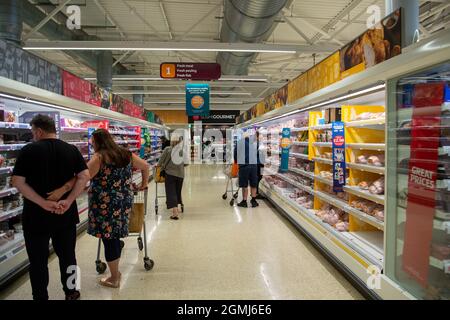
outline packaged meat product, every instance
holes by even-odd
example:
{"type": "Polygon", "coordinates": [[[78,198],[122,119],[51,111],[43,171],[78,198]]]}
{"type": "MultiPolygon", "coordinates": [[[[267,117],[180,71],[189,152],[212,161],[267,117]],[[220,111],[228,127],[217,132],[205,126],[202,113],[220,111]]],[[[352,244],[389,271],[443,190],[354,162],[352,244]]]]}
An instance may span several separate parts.
{"type": "Polygon", "coordinates": [[[368,160],[367,161],[366,156],[362,155],[361,155],[357,157],[357,163],[366,164],[367,164],[368,160]]]}
{"type": "Polygon", "coordinates": [[[345,232],[349,230],[349,223],[344,221],[340,222],[338,222],[335,226],[336,229],[341,232],[345,232]]]}
{"type": "Polygon", "coordinates": [[[446,260],[450,258],[450,246],[441,244],[432,243],[431,253],[431,257],[432,256],[440,260],[446,260]]]}
{"type": "Polygon", "coordinates": [[[334,209],[330,209],[332,210],[328,213],[324,215],[323,220],[324,222],[329,224],[333,226],[337,223],[338,223],[339,219],[339,215],[336,213],[335,213],[334,209]]]}
{"type": "Polygon", "coordinates": [[[385,159],[384,161],[384,155],[379,155],[377,156],[373,155],[368,158],[367,161],[368,164],[380,167],[384,166],[385,159]]]}
{"type": "Polygon", "coordinates": [[[384,177],[382,177],[372,183],[369,188],[369,192],[373,194],[384,194],[384,186],[385,182],[384,177]]]}
{"type": "Polygon", "coordinates": [[[377,219],[381,221],[384,221],[384,209],[376,208],[375,208],[372,213],[373,213],[373,216],[377,219]]]}
{"type": "Polygon", "coordinates": [[[358,185],[359,188],[363,190],[368,190],[369,188],[369,184],[365,181],[361,181],[358,185]]]}

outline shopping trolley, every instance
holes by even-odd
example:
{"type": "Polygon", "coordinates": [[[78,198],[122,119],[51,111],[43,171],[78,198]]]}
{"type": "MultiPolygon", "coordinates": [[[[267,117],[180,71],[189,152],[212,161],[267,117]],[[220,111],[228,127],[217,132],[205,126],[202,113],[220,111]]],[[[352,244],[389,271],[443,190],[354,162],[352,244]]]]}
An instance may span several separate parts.
{"type": "MultiPolygon", "coordinates": [[[[148,189],[142,191],[134,191],[133,211],[138,209],[138,206],[142,206],[143,212],[142,226],[138,226],[132,227],[130,224],[130,231],[129,236],[136,236],[139,250],[142,251],[144,248],[144,256],[143,260],[144,264],[144,268],[148,271],[154,267],[154,261],[148,257],[146,228],[145,217],[147,213],[147,209],[148,189]],[[144,240],[142,239],[142,232],[144,240]]],[[[107,266],[106,263],[102,262],[100,258],[101,248],[101,238],[99,238],[98,243],[97,258],[95,262],[96,266],[96,270],[99,274],[103,274],[106,270],[107,266]]],[[[121,247],[124,248],[124,241],[121,240],[121,247]]]]}
{"type": "Polygon", "coordinates": [[[234,163],[230,165],[228,164],[224,165],[224,172],[227,177],[227,181],[225,193],[222,196],[222,200],[226,200],[228,196],[228,193],[231,193],[232,197],[229,204],[232,206],[234,205],[234,201],[238,198],[238,194],[239,188],[240,187],[236,186],[236,191],[234,191],[233,180],[234,179],[238,177],[238,163],[234,163]]]}
{"type": "MultiPolygon", "coordinates": [[[[167,197],[164,195],[160,195],[158,192],[158,184],[161,184],[165,182],[165,177],[161,176],[160,173],[161,168],[157,166],[157,167],[154,168],[154,172],[153,175],[155,183],[155,214],[158,215],[158,210],[159,206],[158,203],[158,199],[167,197]]],[[[181,204],[181,211],[184,212],[184,204],[181,204]]]]}

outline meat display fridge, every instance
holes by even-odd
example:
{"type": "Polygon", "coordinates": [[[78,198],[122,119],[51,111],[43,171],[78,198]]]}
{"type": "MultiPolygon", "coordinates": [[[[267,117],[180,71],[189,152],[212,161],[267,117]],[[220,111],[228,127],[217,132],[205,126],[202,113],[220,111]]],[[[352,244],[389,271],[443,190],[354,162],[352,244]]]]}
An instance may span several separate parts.
{"type": "Polygon", "coordinates": [[[450,60],[435,66],[388,81],[390,111],[388,115],[388,155],[389,161],[387,171],[388,218],[386,232],[386,275],[395,281],[418,299],[450,299],[450,87],[450,60]]]}

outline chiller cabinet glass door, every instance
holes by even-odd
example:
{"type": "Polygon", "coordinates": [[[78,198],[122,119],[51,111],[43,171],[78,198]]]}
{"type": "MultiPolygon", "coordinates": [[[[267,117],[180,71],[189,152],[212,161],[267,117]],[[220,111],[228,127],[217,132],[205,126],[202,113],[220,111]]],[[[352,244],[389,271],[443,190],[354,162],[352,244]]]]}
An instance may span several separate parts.
{"type": "Polygon", "coordinates": [[[387,185],[388,207],[386,221],[386,275],[418,299],[450,299],[450,147],[450,60],[437,66],[392,80],[388,81],[388,166],[387,185]]]}

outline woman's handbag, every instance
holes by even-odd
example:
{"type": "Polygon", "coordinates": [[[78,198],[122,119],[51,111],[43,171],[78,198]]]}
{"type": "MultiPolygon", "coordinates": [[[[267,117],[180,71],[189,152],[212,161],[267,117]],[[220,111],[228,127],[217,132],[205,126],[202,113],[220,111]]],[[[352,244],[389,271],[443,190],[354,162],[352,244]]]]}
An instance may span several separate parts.
{"type": "Polygon", "coordinates": [[[156,183],[164,183],[165,181],[165,177],[166,175],[165,170],[161,170],[163,169],[159,166],[158,165],[155,169],[155,176],[154,178],[156,183]]]}

